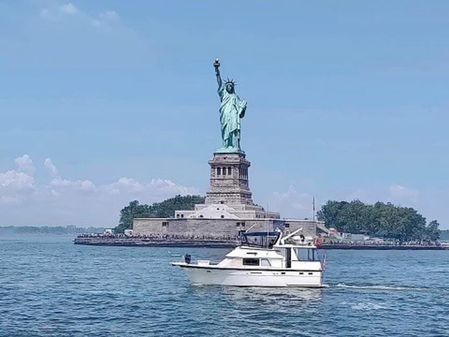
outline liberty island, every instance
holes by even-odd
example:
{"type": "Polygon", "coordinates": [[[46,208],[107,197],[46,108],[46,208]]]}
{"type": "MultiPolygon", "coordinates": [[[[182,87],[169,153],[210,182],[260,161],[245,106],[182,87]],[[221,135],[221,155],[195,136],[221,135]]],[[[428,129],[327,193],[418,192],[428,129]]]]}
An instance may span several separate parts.
{"type": "MultiPolygon", "coordinates": [[[[271,231],[277,229],[292,231],[300,229],[303,235],[314,238],[321,232],[329,232],[322,221],[304,219],[282,218],[279,213],[266,210],[261,206],[253,202],[252,194],[249,184],[249,168],[251,164],[241,146],[241,120],[245,115],[247,108],[247,102],[241,99],[236,93],[234,80],[223,81],[220,71],[220,63],[217,58],[213,64],[218,85],[218,94],[220,101],[219,112],[222,146],[215,151],[212,158],[209,162],[209,187],[204,203],[195,205],[193,210],[176,210],[173,217],[165,218],[133,218],[132,236],[155,238],[154,242],[150,240],[147,244],[169,245],[224,246],[232,246],[236,245],[241,234],[249,229],[256,231],[271,231]],[[175,237],[177,240],[167,240],[175,237]]],[[[96,242],[95,238],[86,238],[78,237],[74,243],[87,244],[102,244],[102,242],[96,242]]]]}
{"type": "Polygon", "coordinates": [[[133,235],[164,235],[198,239],[205,237],[219,239],[236,242],[240,234],[250,228],[254,231],[270,231],[278,228],[293,231],[301,228],[302,234],[311,237],[316,237],[319,232],[329,232],[323,223],[315,220],[289,219],[281,218],[279,213],[265,210],[261,205],[254,204],[249,184],[249,168],[251,164],[241,146],[241,120],[245,115],[247,108],[247,103],[238,96],[235,90],[235,81],[229,80],[223,81],[220,71],[220,62],[217,58],[213,64],[218,85],[218,93],[220,101],[219,110],[222,146],[215,151],[212,158],[209,162],[210,168],[210,183],[204,204],[196,204],[193,210],[177,210],[172,218],[135,218],[133,222],[133,235]]]}
{"type": "MultiPolygon", "coordinates": [[[[185,208],[172,211],[163,217],[137,216],[133,214],[129,221],[124,234],[119,231],[114,234],[112,230],[104,235],[80,235],[73,241],[77,244],[103,245],[176,246],[225,247],[237,246],[243,233],[250,231],[272,231],[278,229],[288,233],[300,229],[301,235],[310,238],[318,238],[322,248],[331,249],[404,249],[435,250],[448,249],[447,246],[436,244],[423,244],[412,242],[406,245],[398,244],[394,241],[367,241],[363,235],[339,235],[332,225],[329,230],[323,221],[316,221],[314,208],[312,220],[293,218],[282,218],[279,213],[265,209],[254,202],[249,183],[249,169],[251,164],[241,146],[241,121],[247,110],[247,102],[236,95],[234,79],[223,81],[220,70],[221,63],[216,59],[213,65],[218,86],[219,108],[219,121],[222,145],[214,151],[212,159],[208,162],[210,167],[209,176],[209,188],[204,199],[199,196],[185,208]],[[359,243],[352,244],[353,238],[359,243]]],[[[331,207],[340,207],[329,201],[320,212],[331,207]]],[[[327,220],[322,215],[319,220],[327,220]]]]}

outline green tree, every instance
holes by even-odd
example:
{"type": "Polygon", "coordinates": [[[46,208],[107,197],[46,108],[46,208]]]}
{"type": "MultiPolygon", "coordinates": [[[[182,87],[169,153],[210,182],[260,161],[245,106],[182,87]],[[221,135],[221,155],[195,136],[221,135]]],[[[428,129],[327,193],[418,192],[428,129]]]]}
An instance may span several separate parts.
{"type": "Polygon", "coordinates": [[[160,218],[173,217],[176,210],[193,210],[195,204],[205,203],[205,198],[201,196],[191,195],[182,196],[180,195],[175,196],[175,197],[165,200],[160,203],[155,203],[151,206],[152,210],[152,215],[155,217],[162,217],[160,218]]]}
{"type": "Polygon", "coordinates": [[[147,216],[150,217],[152,213],[151,206],[144,204],[142,205],[136,200],[130,202],[128,206],[124,207],[120,212],[120,218],[119,225],[113,229],[118,233],[123,233],[125,229],[129,229],[132,228],[133,220],[136,217],[143,217],[147,216]]]}
{"type": "Polygon", "coordinates": [[[436,220],[432,220],[428,225],[426,229],[427,229],[427,235],[429,240],[434,241],[439,240],[441,235],[441,230],[439,230],[439,224],[436,220]]]}
{"type": "Polygon", "coordinates": [[[402,241],[427,239],[434,240],[439,237],[438,223],[435,221],[426,226],[426,219],[413,208],[402,207],[387,203],[378,202],[373,205],[365,204],[359,200],[355,200],[350,202],[342,201],[329,201],[324,205],[318,213],[318,219],[324,221],[328,227],[335,227],[339,232],[360,233],[364,233],[379,237],[392,238],[402,241]]]}
{"type": "Polygon", "coordinates": [[[162,218],[173,217],[176,210],[193,210],[195,204],[204,203],[204,197],[192,195],[182,196],[178,195],[174,197],[163,201],[159,203],[154,203],[151,205],[141,204],[136,200],[130,202],[128,206],[124,207],[120,212],[120,218],[119,225],[114,228],[115,233],[123,233],[125,229],[132,229],[133,218],[144,217],[160,217],[162,218]]]}

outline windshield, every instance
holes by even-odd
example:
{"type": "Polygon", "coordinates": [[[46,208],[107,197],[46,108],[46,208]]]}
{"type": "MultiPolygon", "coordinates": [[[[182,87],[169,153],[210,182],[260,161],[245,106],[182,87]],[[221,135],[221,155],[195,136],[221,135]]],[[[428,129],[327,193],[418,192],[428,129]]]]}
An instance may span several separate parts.
{"type": "Polygon", "coordinates": [[[241,240],[242,245],[259,247],[272,248],[278,238],[280,233],[278,232],[252,232],[248,233],[242,233],[240,238],[241,240]]]}

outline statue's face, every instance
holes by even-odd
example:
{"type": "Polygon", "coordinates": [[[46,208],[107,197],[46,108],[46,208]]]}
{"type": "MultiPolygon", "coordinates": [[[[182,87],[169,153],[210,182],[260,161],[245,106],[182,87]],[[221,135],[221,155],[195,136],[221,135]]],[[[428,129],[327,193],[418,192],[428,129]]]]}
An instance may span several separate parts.
{"type": "Polygon", "coordinates": [[[234,93],[234,85],[230,83],[229,83],[227,84],[226,85],[226,91],[229,93],[234,93]]]}

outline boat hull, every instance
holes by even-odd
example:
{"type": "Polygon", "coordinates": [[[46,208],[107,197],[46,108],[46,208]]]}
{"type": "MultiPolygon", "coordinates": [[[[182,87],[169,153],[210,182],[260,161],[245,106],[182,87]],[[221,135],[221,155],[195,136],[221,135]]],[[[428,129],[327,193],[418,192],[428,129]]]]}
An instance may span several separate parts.
{"type": "Polygon", "coordinates": [[[180,267],[185,270],[192,284],[199,285],[245,286],[268,287],[292,287],[319,288],[323,286],[322,277],[322,271],[284,270],[275,270],[263,269],[259,270],[239,269],[230,269],[212,268],[196,266],[185,264],[176,264],[180,267]]]}

